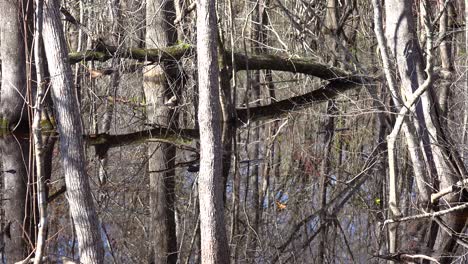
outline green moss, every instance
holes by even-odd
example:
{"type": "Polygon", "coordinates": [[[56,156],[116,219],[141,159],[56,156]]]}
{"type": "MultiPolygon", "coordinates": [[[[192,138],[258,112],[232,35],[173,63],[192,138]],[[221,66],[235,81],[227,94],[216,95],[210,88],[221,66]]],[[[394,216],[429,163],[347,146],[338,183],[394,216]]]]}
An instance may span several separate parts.
{"type": "Polygon", "coordinates": [[[6,135],[10,133],[9,125],[9,121],[6,119],[2,119],[4,118],[0,119],[0,136],[2,136],[6,135]]]}
{"type": "Polygon", "coordinates": [[[7,130],[9,127],[9,121],[6,119],[1,118],[0,121],[0,129],[2,129],[2,130],[6,128],[7,130]]]}
{"type": "Polygon", "coordinates": [[[192,45],[188,43],[180,42],[178,43],[176,44],[178,45],[172,46],[179,49],[187,50],[192,48],[192,45]]]}
{"type": "Polygon", "coordinates": [[[184,54],[186,52],[192,47],[190,44],[185,43],[181,43],[179,44],[161,49],[162,53],[166,53],[173,57],[177,58],[184,54]]]}
{"type": "Polygon", "coordinates": [[[52,120],[44,119],[43,118],[40,122],[40,126],[43,131],[51,131],[55,129],[53,128],[55,128],[53,123],[52,120]]]}

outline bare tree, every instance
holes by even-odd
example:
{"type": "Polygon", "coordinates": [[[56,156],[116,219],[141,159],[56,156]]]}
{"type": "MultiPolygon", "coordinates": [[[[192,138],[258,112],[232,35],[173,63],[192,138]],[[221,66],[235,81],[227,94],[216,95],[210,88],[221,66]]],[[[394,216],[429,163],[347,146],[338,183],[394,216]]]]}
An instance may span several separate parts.
{"type": "MultiPolygon", "coordinates": [[[[453,185],[466,174],[465,167],[459,159],[459,155],[455,149],[451,148],[451,141],[441,124],[440,114],[434,106],[434,89],[432,81],[433,70],[432,47],[432,39],[430,25],[430,10],[426,1],[422,3],[423,7],[421,14],[424,20],[424,24],[427,50],[426,55],[426,62],[424,62],[421,49],[417,40],[413,16],[412,1],[386,1],[385,6],[387,14],[386,25],[386,33],[390,49],[395,57],[397,68],[402,82],[405,107],[409,107],[418,100],[418,96],[422,97],[413,109],[419,130],[424,154],[427,163],[434,168],[432,177],[437,177],[438,184],[432,179],[419,184],[433,184],[434,189],[443,189],[453,185]]],[[[451,255],[455,247],[455,239],[440,227],[438,237],[436,232],[432,232],[428,242],[429,247],[434,246],[438,256],[451,255]]],[[[459,212],[449,217],[443,217],[443,221],[455,232],[461,232],[466,222],[456,214],[464,214],[459,212]]],[[[448,205],[464,201],[462,196],[453,194],[446,197],[444,203],[448,205]]],[[[428,226],[424,228],[418,227],[416,233],[419,241],[423,244],[425,234],[431,230],[428,226]]],[[[447,263],[451,262],[451,258],[442,258],[442,262],[447,263]]],[[[417,250],[423,250],[423,245],[419,245],[417,250]]]]}
{"type": "Polygon", "coordinates": [[[226,234],[223,207],[222,153],[220,104],[219,99],[219,81],[217,45],[216,39],[217,31],[215,0],[202,0],[197,3],[197,43],[199,99],[198,116],[200,132],[200,169],[198,183],[199,187],[200,211],[201,253],[203,263],[229,263],[229,251],[226,234]]]}
{"type": "Polygon", "coordinates": [[[2,25],[0,35],[1,50],[0,50],[2,65],[2,81],[0,97],[1,106],[0,111],[1,127],[5,129],[16,129],[19,127],[26,128],[28,124],[28,113],[25,107],[27,101],[26,91],[27,93],[27,69],[26,65],[27,61],[26,53],[27,45],[31,45],[32,41],[31,35],[29,31],[24,29],[29,29],[30,23],[28,24],[26,18],[32,18],[32,1],[22,0],[16,1],[3,1],[0,4],[0,22],[2,25]]]}
{"type": "Polygon", "coordinates": [[[15,0],[1,3],[2,86],[0,96],[2,175],[6,185],[1,193],[0,252],[4,261],[66,261],[55,255],[66,255],[69,261],[81,254],[81,263],[248,262],[289,263],[329,262],[346,263],[386,262],[465,262],[468,243],[464,236],[467,205],[466,155],[460,159],[458,152],[466,152],[468,111],[457,111],[466,105],[465,44],[465,1],[417,1],[385,0],[360,0],[295,0],[223,1],[216,1],[155,0],[151,1],[87,0],[61,2],[63,25],[58,23],[57,1],[46,0],[44,37],[49,65],[41,72],[40,40],[31,45],[31,24],[37,20],[35,29],[40,31],[40,15],[33,17],[26,8],[41,6],[37,4],[15,0]],[[48,140],[60,137],[60,149],[50,149],[48,140]],[[54,94],[55,107],[39,97],[54,94]],[[69,65],[77,65],[72,86],[69,65]],[[66,54],[65,43],[78,51],[66,54]],[[226,243],[225,225],[232,228],[226,243]],[[30,209],[40,209],[41,217],[35,216],[30,209]],[[42,148],[31,141],[33,131],[36,143],[43,141],[42,148]],[[95,147],[85,161],[88,146],[95,147]],[[61,156],[65,173],[58,169],[61,156]],[[32,77],[37,66],[37,85],[32,77]],[[178,86],[182,73],[185,86],[178,86]],[[33,112],[43,112],[30,121],[33,112]],[[94,210],[92,196],[98,201],[94,210]],[[54,131],[55,119],[60,127],[54,131]]]}
{"type": "Polygon", "coordinates": [[[57,122],[60,139],[60,151],[67,190],[67,196],[79,244],[80,261],[84,263],[104,263],[104,253],[98,218],[95,208],[87,174],[85,168],[85,158],[82,137],[83,133],[76,91],[74,87],[70,64],[67,63],[67,49],[61,23],[58,3],[54,0],[44,1],[43,37],[49,71],[51,76],[52,95],[57,117],[57,122]]]}
{"type": "Polygon", "coordinates": [[[4,197],[5,201],[3,204],[5,212],[5,232],[3,234],[5,241],[5,251],[8,260],[13,262],[22,260],[28,255],[27,233],[28,227],[25,220],[27,216],[26,197],[26,191],[28,179],[28,153],[29,149],[27,140],[18,138],[11,134],[7,134],[1,137],[0,146],[2,156],[4,184],[4,197]]]}
{"type": "MultiPolygon", "coordinates": [[[[173,144],[153,142],[148,144],[148,166],[150,181],[151,238],[154,254],[154,263],[177,263],[177,244],[174,199],[175,170],[174,166],[176,150],[173,144]]],[[[147,103],[147,119],[149,124],[155,127],[161,126],[175,128],[178,120],[174,110],[178,100],[178,94],[176,85],[177,71],[177,64],[173,61],[147,66],[144,70],[144,90],[147,103]]],[[[155,0],[146,2],[146,48],[154,48],[165,47],[175,44],[177,35],[173,22],[175,18],[174,0],[155,0]]]]}
{"type": "Polygon", "coordinates": [[[2,154],[4,185],[4,193],[5,202],[3,202],[5,213],[4,225],[7,230],[3,234],[6,244],[5,251],[9,262],[19,261],[25,258],[28,250],[27,237],[31,237],[29,225],[30,214],[27,188],[29,180],[29,151],[27,139],[9,133],[12,129],[22,133],[28,130],[28,112],[26,106],[27,100],[28,73],[26,51],[32,43],[31,35],[28,30],[31,23],[26,22],[27,17],[32,17],[32,1],[1,1],[0,6],[0,50],[1,70],[0,103],[0,127],[1,133],[0,149],[2,154]]]}

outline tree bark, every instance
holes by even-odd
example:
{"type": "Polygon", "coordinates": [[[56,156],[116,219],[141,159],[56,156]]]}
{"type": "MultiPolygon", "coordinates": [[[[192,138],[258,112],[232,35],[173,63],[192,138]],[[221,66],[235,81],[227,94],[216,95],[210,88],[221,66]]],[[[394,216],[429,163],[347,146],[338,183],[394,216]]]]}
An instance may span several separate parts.
{"type": "MultiPolygon", "coordinates": [[[[320,172],[320,193],[319,198],[321,207],[325,208],[327,201],[327,189],[329,182],[328,175],[330,172],[330,167],[332,155],[332,145],[335,126],[333,114],[337,111],[334,100],[328,100],[326,111],[327,115],[329,115],[324,126],[325,130],[325,135],[323,139],[323,157],[320,172]]],[[[326,32],[324,32],[325,44],[330,52],[330,61],[332,66],[337,66],[341,60],[339,52],[337,49],[339,39],[338,24],[338,9],[337,0],[327,0],[327,6],[325,19],[324,23],[326,32]]],[[[330,229],[327,210],[323,210],[320,216],[320,224],[321,226],[320,239],[318,251],[318,262],[323,263],[327,262],[327,247],[329,229],[330,229]]]]}
{"type": "MultiPolygon", "coordinates": [[[[450,87],[453,81],[452,79],[454,71],[454,65],[452,55],[452,41],[448,41],[444,38],[439,45],[440,57],[442,68],[442,79],[439,88],[437,92],[437,102],[439,106],[440,113],[441,119],[442,117],[441,123],[446,125],[447,111],[450,87]]],[[[448,10],[453,7],[450,2],[446,7],[443,1],[438,1],[439,12],[442,12],[439,22],[439,35],[444,37],[447,33],[449,27],[451,24],[448,10]]]]}
{"type": "Polygon", "coordinates": [[[8,130],[18,128],[23,130],[27,130],[28,124],[28,114],[25,107],[26,87],[26,65],[25,42],[29,45],[32,41],[30,36],[30,32],[25,32],[23,23],[26,23],[24,15],[32,17],[32,1],[24,0],[13,0],[11,1],[0,1],[0,34],[0,53],[2,64],[2,80],[0,96],[0,128],[8,130]]]}
{"type": "MultiPolygon", "coordinates": [[[[124,38],[120,25],[122,21],[121,16],[121,7],[120,0],[109,1],[109,8],[111,11],[111,21],[112,25],[111,34],[113,35],[112,40],[112,44],[118,47],[122,47],[121,37],[124,38]]],[[[116,70],[111,73],[110,80],[110,84],[108,88],[106,88],[106,96],[110,97],[117,94],[121,76],[119,66],[120,58],[117,53],[111,63],[111,68],[116,70]]],[[[104,113],[99,131],[101,133],[108,133],[110,130],[114,114],[114,109],[115,105],[108,100],[104,101],[104,113]]],[[[99,179],[100,186],[106,185],[108,176],[107,169],[109,156],[107,152],[104,153],[99,153],[98,157],[99,179]]],[[[77,71],[79,71],[78,67],[77,71]]]]}
{"type": "MultiPolygon", "coordinates": [[[[448,149],[450,145],[450,140],[445,134],[440,124],[440,116],[438,112],[439,107],[434,107],[434,93],[430,77],[432,70],[430,66],[432,59],[428,58],[426,69],[424,69],[423,56],[415,32],[414,18],[412,6],[413,1],[404,1],[393,0],[384,2],[387,12],[386,29],[387,37],[391,51],[395,57],[403,89],[402,93],[406,96],[408,101],[413,99],[413,92],[428,83],[428,89],[421,96],[414,109],[418,122],[422,143],[423,150],[429,163],[433,162],[440,186],[432,186],[443,189],[456,183],[461,175],[466,175],[465,168],[460,160],[456,149],[448,149]]],[[[450,254],[455,248],[455,240],[441,230],[435,247],[438,255],[450,254]]],[[[465,224],[462,216],[463,212],[459,212],[443,219],[456,232],[461,232],[465,224]]],[[[459,195],[450,195],[445,201],[449,204],[463,201],[459,195]]],[[[440,260],[444,262],[451,261],[450,257],[440,260]]],[[[428,38],[426,45],[430,44],[432,40],[428,38]]],[[[428,50],[428,56],[432,55],[432,50],[428,50]]],[[[427,19],[428,14],[421,14],[427,19]]],[[[426,26],[430,23],[426,22],[426,26]]]]}
{"type": "Polygon", "coordinates": [[[8,263],[23,260],[28,254],[27,236],[33,240],[35,235],[30,233],[30,195],[27,194],[29,149],[27,137],[23,134],[17,138],[8,131],[15,130],[23,133],[28,131],[28,113],[26,107],[27,82],[26,49],[30,47],[32,41],[30,32],[27,30],[31,24],[26,22],[25,17],[32,16],[32,2],[25,0],[17,0],[13,1],[0,1],[0,55],[1,67],[0,104],[0,148],[2,155],[3,167],[4,195],[5,201],[2,202],[5,210],[5,221],[9,230],[4,232],[5,250],[8,263]]]}
{"type": "Polygon", "coordinates": [[[8,230],[3,233],[5,242],[5,252],[7,257],[8,263],[13,263],[24,259],[28,253],[27,235],[26,231],[30,229],[27,225],[29,221],[24,221],[28,211],[26,201],[26,186],[28,182],[28,173],[29,147],[28,138],[23,136],[17,137],[12,134],[7,134],[0,137],[0,148],[2,156],[3,169],[2,176],[4,179],[4,199],[5,221],[8,230]]]}
{"type": "Polygon", "coordinates": [[[216,37],[217,33],[216,8],[214,0],[202,0],[197,2],[197,42],[199,97],[199,111],[198,116],[200,131],[200,142],[201,150],[199,180],[200,218],[201,241],[202,263],[208,264],[215,263],[229,263],[229,252],[225,228],[222,183],[222,156],[221,123],[219,95],[219,75],[216,37]]]}
{"type": "MultiPolygon", "coordinates": [[[[150,183],[151,239],[154,256],[154,263],[177,263],[177,242],[174,201],[175,197],[175,158],[176,150],[174,145],[166,143],[148,143],[148,164],[150,183]]],[[[168,127],[169,129],[177,127],[177,119],[174,108],[164,104],[173,97],[177,99],[177,89],[174,85],[177,77],[177,66],[175,62],[169,60],[154,66],[144,68],[144,89],[147,105],[147,122],[153,125],[168,127]]],[[[146,3],[146,48],[161,48],[175,44],[177,35],[173,23],[175,19],[175,9],[173,0],[153,0],[146,3]]]]}
{"type": "Polygon", "coordinates": [[[79,245],[80,261],[84,263],[104,263],[104,252],[100,234],[99,221],[97,216],[85,167],[85,158],[83,146],[83,130],[81,122],[77,95],[73,83],[71,68],[67,61],[67,49],[61,23],[58,2],[54,0],[45,0],[44,7],[43,38],[52,85],[52,96],[56,112],[60,144],[60,151],[67,190],[67,195],[79,245]]]}

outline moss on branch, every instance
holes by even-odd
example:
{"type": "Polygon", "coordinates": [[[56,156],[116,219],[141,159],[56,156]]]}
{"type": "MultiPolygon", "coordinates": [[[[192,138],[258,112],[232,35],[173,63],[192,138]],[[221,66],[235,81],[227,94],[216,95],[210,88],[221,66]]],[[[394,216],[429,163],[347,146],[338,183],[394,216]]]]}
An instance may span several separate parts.
{"type": "Polygon", "coordinates": [[[118,146],[123,146],[132,144],[143,143],[150,139],[159,139],[181,145],[189,143],[194,139],[197,139],[199,136],[198,130],[188,129],[183,129],[175,131],[162,127],[152,129],[148,130],[144,130],[132,133],[118,135],[102,134],[90,135],[86,137],[87,142],[91,145],[96,146],[101,145],[110,148],[118,146]]]}
{"type": "MultiPolygon", "coordinates": [[[[258,70],[262,69],[306,74],[326,80],[338,82],[350,82],[362,84],[370,79],[369,77],[353,75],[339,68],[317,62],[312,58],[301,58],[288,56],[272,55],[267,54],[251,56],[239,53],[234,53],[237,70],[258,70]]],[[[183,43],[164,48],[156,49],[152,49],[132,48],[122,49],[99,42],[94,50],[77,53],[69,53],[70,63],[76,63],[80,61],[87,61],[92,60],[105,61],[115,56],[143,61],[159,62],[169,60],[178,60],[185,56],[191,56],[195,50],[195,47],[189,44],[183,43]]],[[[231,52],[226,50],[226,58],[231,57],[231,52]]]]}
{"type": "Polygon", "coordinates": [[[95,49],[87,51],[70,53],[69,56],[69,62],[73,64],[82,61],[90,61],[92,60],[105,61],[110,59],[114,56],[125,58],[134,59],[140,61],[149,61],[158,62],[166,60],[177,60],[191,53],[193,49],[191,45],[183,43],[168,47],[159,49],[126,48],[119,48],[114,46],[106,45],[100,41],[95,49]]]}

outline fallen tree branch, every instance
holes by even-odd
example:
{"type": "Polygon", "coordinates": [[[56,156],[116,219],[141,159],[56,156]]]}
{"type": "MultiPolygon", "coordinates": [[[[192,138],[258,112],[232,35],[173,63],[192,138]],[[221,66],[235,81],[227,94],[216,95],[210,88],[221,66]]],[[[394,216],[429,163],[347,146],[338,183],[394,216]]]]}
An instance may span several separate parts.
{"type": "MultiPolygon", "coordinates": [[[[248,70],[272,70],[306,74],[326,80],[338,82],[349,82],[357,84],[364,84],[374,79],[368,76],[364,76],[354,75],[339,68],[331,66],[327,64],[318,63],[312,58],[301,58],[288,56],[272,55],[267,54],[251,56],[246,56],[245,54],[237,53],[231,54],[231,51],[225,51],[227,57],[233,56],[236,64],[236,70],[246,70],[248,65],[248,70]]],[[[125,49],[108,45],[101,41],[98,41],[95,49],[82,52],[69,53],[69,62],[73,64],[82,61],[89,61],[91,60],[104,61],[108,60],[117,55],[122,58],[134,59],[140,61],[150,61],[158,63],[163,61],[180,59],[185,56],[189,56],[193,54],[195,49],[191,44],[180,44],[164,48],[156,49],[130,48],[125,49]]]]}
{"type": "MultiPolygon", "coordinates": [[[[317,77],[326,80],[340,82],[352,82],[356,84],[363,84],[369,81],[369,77],[356,75],[353,75],[339,68],[331,66],[327,64],[317,63],[315,59],[311,58],[303,58],[287,56],[282,56],[266,54],[251,56],[247,56],[244,54],[238,53],[234,53],[234,56],[236,64],[236,70],[247,70],[247,64],[249,70],[271,70],[305,74],[317,77]]],[[[232,55],[227,51],[229,57],[232,55]]]]}
{"type": "MultiPolygon", "coordinates": [[[[333,82],[323,87],[302,95],[275,102],[268,105],[249,108],[243,108],[237,109],[237,120],[232,120],[232,125],[238,127],[248,122],[252,122],[262,120],[267,120],[282,117],[293,111],[301,110],[311,106],[315,102],[322,102],[335,97],[340,94],[351,89],[355,89],[358,85],[351,83],[338,83],[333,82]]],[[[185,145],[193,139],[198,139],[199,135],[198,130],[192,129],[183,129],[175,130],[162,127],[140,131],[127,134],[113,135],[104,133],[84,136],[88,144],[95,146],[98,155],[102,155],[110,148],[146,142],[147,139],[156,140],[160,140],[178,145],[185,145]]]]}
{"type": "Polygon", "coordinates": [[[95,49],[82,52],[75,52],[69,53],[69,63],[74,64],[83,61],[89,61],[93,60],[102,61],[106,61],[118,54],[119,57],[137,60],[140,61],[149,61],[158,62],[170,60],[177,60],[193,52],[193,47],[188,44],[180,44],[164,48],[156,49],[130,48],[123,48],[107,45],[101,41],[98,41],[95,49]]]}
{"type": "Polygon", "coordinates": [[[192,129],[186,129],[174,130],[163,127],[159,127],[157,128],[140,131],[127,134],[111,135],[106,133],[89,135],[85,137],[87,141],[90,145],[106,147],[107,149],[112,147],[129,145],[141,142],[143,143],[148,139],[156,140],[158,139],[162,140],[176,144],[185,145],[192,140],[198,138],[199,134],[198,130],[192,129]]]}
{"type": "Polygon", "coordinates": [[[267,105],[247,108],[241,108],[237,109],[237,122],[242,124],[244,123],[277,118],[285,115],[293,111],[301,110],[305,108],[310,107],[313,102],[324,102],[337,96],[349,90],[357,88],[360,84],[352,83],[338,83],[332,82],[323,87],[302,95],[293,97],[267,105]]]}

